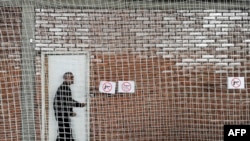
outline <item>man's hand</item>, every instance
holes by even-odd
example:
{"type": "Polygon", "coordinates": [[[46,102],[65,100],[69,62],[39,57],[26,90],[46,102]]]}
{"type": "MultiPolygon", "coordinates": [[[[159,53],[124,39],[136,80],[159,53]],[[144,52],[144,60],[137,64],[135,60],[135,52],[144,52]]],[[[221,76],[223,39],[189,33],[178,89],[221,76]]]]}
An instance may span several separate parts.
{"type": "Polygon", "coordinates": [[[81,103],[81,107],[85,107],[86,105],[86,103],[81,103]]]}
{"type": "Polygon", "coordinates": [[[73,111],[70,115],[71,117],[75,117],[77,114],[74,112],[73,111]]]}

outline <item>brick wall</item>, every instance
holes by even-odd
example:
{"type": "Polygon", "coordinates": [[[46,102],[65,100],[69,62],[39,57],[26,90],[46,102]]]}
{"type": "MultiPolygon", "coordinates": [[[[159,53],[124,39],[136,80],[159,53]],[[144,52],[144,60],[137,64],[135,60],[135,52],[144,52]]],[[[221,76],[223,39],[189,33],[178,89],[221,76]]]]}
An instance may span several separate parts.
{"type": "Polygon", "coordinates": [[[20,43],[21,37],[21,8],[6,8],[0,7],[0,39],[1,37],[0,44],[0,140],[2,141],[21,140],[21,109],[20,105],[21,83],[21,41],[20,43]]]}
{"type": "MultiPolygon", "coordinates": [[[[249,70],[249,46],[250,42],[249,19],[249,10],[125,10],[110,10],[104,9],[100,10],[72,9],[36,9],[36,19],[35,23],[36,29],[36,51],[90,51],[91,57],[90,91],[96,96],[91,98],[90,113],[90,140],[168,140],[174,141],[199,140],[204,141],[219,140],[223,139],[223,124],[247,124],[249,120],[249,96],[248,92],[249,70]],[[99,93],[98,87],[101,80],[113,81],[126,80],[134,80],[136,84],[136,92],[132,94],[118,94],[111,96],[99,93]],[[242,90],[227,90],[227,80],[228,76],[238,76],[245,77],[246,89],[242,90]]],[[[40,67],[40,57],[37,55],[37,87],[39,91],[40,67]]],[[[40,105],[40,93],[37,93],[38,105],[40,105]]],[[[38,116],[40,110],[38,106],[38,116]]]]}

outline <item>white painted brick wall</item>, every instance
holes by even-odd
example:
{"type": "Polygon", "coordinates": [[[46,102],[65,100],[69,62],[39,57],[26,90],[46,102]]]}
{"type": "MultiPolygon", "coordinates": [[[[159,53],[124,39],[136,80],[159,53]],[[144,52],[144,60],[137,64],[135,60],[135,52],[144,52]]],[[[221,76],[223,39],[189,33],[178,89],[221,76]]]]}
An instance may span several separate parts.
{"type": "Polygon", "coordinates": [[[202,55],[203,60],[204,59],[208,59],[215,58],[215,56],[213,55],[202,55]]]}
{"type": "Polygon", "coordinates": [[[216,58],[228,58],[228,55],[216,55],[216,58]]]}
{"type": "Polygon", "coordinates": [[[68,50],[77,51],[86,49],[97,52],[106,52],[104,53],[119,51],[123,49],[131,49],[131,54],[136,54],[144,52],[151,52],[152,56],[161,56],[166,59],[171,59],[182,58],[175,64],[180,67],[188,67],[193,66],[212,65],[220,67],[230,66],[235,67],[242,65],[241,62],[246,62],[245,56],[250,53],[247,48],[250,48],[250,41],[248,37],[250,31],[249,12],[238,10],[190,10],[179,10],[170,14],[158,10],[153,12],[149,10],[114,10],[90,9],[86,10],[80,9],[35,9],[36,15],[35,28],[37,28],[36,35],[36,45],[35,49],[40,50],[68,50]],[[243,56],[240,54],[246,54],[243,56]]]}
{"type": "Polygon", "coordinates": [[[196,62],[202,62],[200,63],[208,62],[208,59],[196,59],[196,62]]]}
{"type": "Polygon", "coordinates": [[[216,63],[222,62],[221,61],[221,59],[209,59],[209,62],[216,63]]]}
{"type": "Polygon", "coordinates": [[[183,59],[182,62],[185,63],[192,63],[196,61],[193,59],[183,59]]]}
{"type": "Polygon", "coordinates": [[[215,24],[205,24],[204,23],[203,28],[215,28],[215,24]]]}
{"type": "Polygon", "coordinates": [[[222,13],[209,13],[209,16],[214,17],[218,16],[222,16],[222,13]]]}
{"type": "Polygon", "coordinates": [[[241,63],[229,63],[229,66],[241,66],[241,63]]]}
{"type": "Polygon", "coordinates": [[[228,66],[228,63],[215,63],[215,66],[222,66],[220,67],[224,66],[228,66]]]}

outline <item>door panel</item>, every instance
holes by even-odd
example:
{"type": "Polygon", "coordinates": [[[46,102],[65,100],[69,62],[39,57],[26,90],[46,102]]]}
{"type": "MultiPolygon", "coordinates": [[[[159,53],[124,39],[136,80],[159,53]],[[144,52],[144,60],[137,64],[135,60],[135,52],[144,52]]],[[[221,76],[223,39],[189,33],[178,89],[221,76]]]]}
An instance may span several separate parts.
{"type": "MultiPolygon", "coordinates": [[[[79,102],[83,102],[88,103],[87,97],[88,93],[88,72],[89,68],[88,63],[88,55],[78,55],[56,54],[50,54],[45,58],[48,58],[47,62],[48,64],[45,70],[47,74],[47,80],[45,86],[47,86],[48,91],[46,92],[49,94],[45,94],[45,100],[47,101],[45,105],[46,112],[42,112],[49,116],[47,118],[47,133],[48,141],[55,141],[57,136],[57,122],[55,119],[53,107],[53,100],[58,87],[62,84],[63,80],[63,74],[66,72],[72,72],[74,75],[74,83],[69,87],[71,87],[73,99],[79,102]]],[[[88,122],[88,106],[81,108],[75,108],[73,109],[77,116],[71,118],[71,126],[73,131],[73,135],[76,141],[88,141],[88,133],[89,129],[88,122]]]]}

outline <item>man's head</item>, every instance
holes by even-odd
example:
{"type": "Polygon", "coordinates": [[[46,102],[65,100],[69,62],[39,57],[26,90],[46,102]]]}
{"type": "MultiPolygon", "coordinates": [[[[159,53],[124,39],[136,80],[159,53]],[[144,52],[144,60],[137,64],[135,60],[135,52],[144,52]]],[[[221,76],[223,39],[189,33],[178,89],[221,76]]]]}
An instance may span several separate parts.
{"type": "Polygon", "coordinates": [[[64,82],[65,82],[69,85],[70,85],[74,83],[74,76],[72,72],[66,72],[63,76],[64,82]]]}

